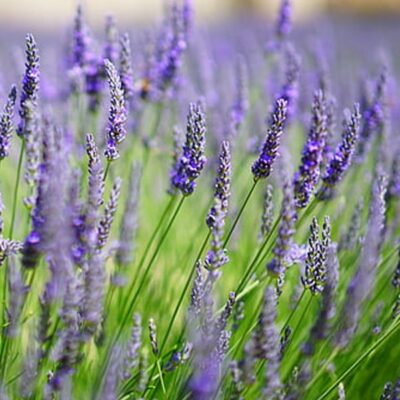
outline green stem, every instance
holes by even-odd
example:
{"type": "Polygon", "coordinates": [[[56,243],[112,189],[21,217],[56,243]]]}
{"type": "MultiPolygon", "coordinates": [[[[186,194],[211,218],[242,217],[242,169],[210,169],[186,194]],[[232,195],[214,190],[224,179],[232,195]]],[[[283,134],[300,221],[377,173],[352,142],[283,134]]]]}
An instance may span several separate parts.
{"type": "MultiPolygon", "coordinates": [[[[143,266],[151,247],[153,244],[155,239],[170,211],[176,199],[173,195],[164,210],[162,215],[148,242],[141,258],[136,269],[136,273],[139,274],[143,266]]],[[[130,286],[128,290],[128,294],[133,292],[134,286],[136,282],[133,278],[130,286]]]]}
{"type": "Polygon", "coordinates": [[[253,272],[254,268],[257,264],[260,257],[265,247],[269,242],[276,230],[278,226],[280,219],[280,217],[278,217],[275,222],[274,225],[262,244],[259,248],[257,252],[252,260],[246,269],[246,270],[236,290],[236,293],[238,293],[243,290],[243,289],[248,282],[248,280],[253,272]]]}
{"type": "Polygon", "coordinates": [[[171,218],[162,236],[161,237],[153,254],[140,281],[139,285],[130,303],[126,312],[124,312],[122,323],[120,326],[119,332],[122,332],[122,327],[123,329],[124,324],[131,313],[135,305],[139,295],[146,281],[148,275],[157,257],[162,245],[166,238],[180,210],[186,197],[182,196],[182,197],[171,218]]]}
{"type": "Polygon", "coordinates": [[[224,242],[223,247],[227,247],[226,246],[229,241],[244,210],[249,200],[255,189],[258,182],[259,181],[254,181],[254,182],[249,191],[237,215],[226,237],[224,242]]]}
{"type": "Polygon", "coordinates": [[[104,174],[103,181],[105,182],[107,178],[110,168],[111,164],[111,161],[109,160],[107,160],[106,168],[104,172],[104,174]]]}
{"type": "Polygon", "coordinates": [[[197,261],[199,260],[203,252],[210,237],[210,231],[208,231],[207,235],[204,240],[200,249],[196,257],[196,260],[193,265],[187,280],[186,279],[185,285],[175,308],[171,319],[167,328],[167,331],[160,347],[160,353],[162,353],[170,334],[171,330],[176,318],[184,299],[192,281],[196,270],[197,261]]]}
{"type": "MultiPolygon", "coordinates": [[[[287,354],[291,344],[294,342],[295,335],[298,330],[300,326],[303,321],[305,314],[309,311],[309,307],[311,303],[313,297],[314,296],[310,295],[309,299],[305,306],[301,315],[295,327],[292,332],[291,337],[291,339],[288,344],[285,350],[285,353],[283,354],[287,354]]],[[[303,293],[305,292],[304,290],[303,293]]]]}
{"type": "Polygon", "coordinates": [[[387,339],[396,331],[399,326],[400,319],[394,321],[392,329],[388,329],[388,330],[384,335],[380,336],[378,340],[373,344],[371,345],[369,349],[364,352],[348,369],[341,374],[339,376],[316,400],[322,400],[326,398],[340,383],[354,371],[356,370],[358,366],[376,350],[378,350],[387,339]]]}
{"type": "Polygon", "coordinates": [[[286,321],[283,326],[280,333],[282,334],[285,330],[289,324],[291,320],[299,306],[306,292],[304,288],[295,306],[292,310],[286,321]]]}

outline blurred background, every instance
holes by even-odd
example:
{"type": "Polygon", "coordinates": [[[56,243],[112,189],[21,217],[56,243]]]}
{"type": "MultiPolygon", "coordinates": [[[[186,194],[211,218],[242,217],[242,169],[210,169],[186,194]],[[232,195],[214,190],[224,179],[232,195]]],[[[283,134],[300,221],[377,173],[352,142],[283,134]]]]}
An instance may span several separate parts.
{"type": "MultiPolygon", "coordinates": [[[[46,31],[65,26],[70,22],[77,4],[77,0],[0,0],[0,29],[29,30],[33,29],[46,31]]],[[[82,0],[89,22],[93,27],[101,24],[106,13],[112,11],[122,25],[135,23],[140,24],[159,18],[162,13],[162,7],[166,4],[166,0],[82,0]]],[[[393,15],[393,13],[400,13],[400,0],[293,0],[295,16],[297,20],[304,20],[318,13],[339,13],[365,15],[393,15]]],[[[248,13],[255,12],[259,15],[263,13],[267,16],[274,14],[279,4],[279,0],[193,0],[198,18],[210,21],[227,17],[239,11],[248,13]]]]}

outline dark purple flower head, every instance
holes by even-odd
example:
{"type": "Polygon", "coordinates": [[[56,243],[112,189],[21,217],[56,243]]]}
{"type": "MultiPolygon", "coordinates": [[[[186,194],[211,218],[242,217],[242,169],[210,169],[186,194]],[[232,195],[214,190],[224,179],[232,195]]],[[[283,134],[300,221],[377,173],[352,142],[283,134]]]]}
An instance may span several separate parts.
{"type": "Polygon", "coordinates": [[[309,237],[305,271],[305,275],[302,279],[302,282],[305,288],[310,290],[314,294],[321,293],[324,289],[326,278],[326,261],[327,251],[330,244],[330,223],[329,218],[326,217],[323,227],[322,238],[322,242],[319,237],[319,226],[316,218],[314,216],[310,229],[310,237],[309,237]]]}
{"type": "Polygon", "coordinates": [[[182,192],[182,194],[186,196],[192,194],[196,186],[196,180],[199,176],[206,163],[206,158],[204,154],[205,143],[206,123],[202,105],[200,101],[196,103],[191,103],[189,107],[189,111],[187,119],[187,125],[186,140],[182,150],[182,153],[178,161],[174,166],[171,172],[171,185],[182,192]]]}
{"type": "MultiPolygon", "coordinates": [[[[231,163],[231,159],[230,146],[228,141],[223,141],[221,145],[219,156],[219,161],[217,175],[214,186],[215,190],[214,193],[214,197],[219,199],[221,202],[221,209],[223,213],[227,213],[230,195],[231,177],[232,170],[231,163]]],[[[206,220],[207,224],[211,229],[214,223],[215,209],[213,206],[210,210],[206,220]]]]}
{"type": "Polygon", "coordinates": [[[126,138],[126,124],[127,118],[125,106],[124,95],[120,78],[118,73],[114,65],[109,60],[105,60],[104,63],[106,68],[110,90],[110,105],[107,128],[107,147],[105,151],[105,155],[109,161],[113,161],[119,157],[117,146],[120,143],[126,138]]]}
{"type": "Polygon", "coordinates": [[[11,136],[13,129],[13,125],[14,107],[15,105],[17,92],[16,91],[16,87],[13,85],[10,92],[8,96],[7,102],[4,108],[0,118],[0,161],[9,155],[9,147],[11,136]]]}
{"type": "Polygon", "coordinates": [[[282,134],[287,113],[287,101],[283,99],[278,99],[276,103],[275,108],[270,118],[269,124],[269,128],[258,159],[253,163],[252,170],[255,181],[267,178],[272,171],[273,164],[278,154],[278,149],[280,142],[280,138],[282,134]]]}
{"type": "Polygon", "coordinates": [[[276,25],[276,35],[279,40],[285,40],[290,33],[292,29],[292,6],[290,0],[282,0],[281,3],[278,17],[276,25]]]}
{"type": "Polygon", "coordinates": [[[20,108],[19,112],[20,118],[20,122],[18,126],[17,133],[20,137],[26,136],[29,132],[29,128],[30,122],[33,117],[33,114],[37,106],[38,93],[39,89],[39,78],[40,74],[39,67],[39,55],[37,46],[33,35],[29,34],[26,37],[26,55],[25,72],[22,83],[20,102],[20,108]]]}
{"type": "Polygon", "coordinates": [[[308,204],[320,177],[320,165],[322,160],[326,134],[326,108],[324,95],[322,91],[317,91],[314,96],[311,127],[309,133],[308,138],[303,149],[301,164],[298,171],[295,175],[294,180],[294,185],[296,204],[297,208],[303,208],[308,204]]]}
{"type": "Polygon", "coordinates": [[[331,188],[337,184],[342,178],[350,164],[355,147],[357,141],[361,117],[358,104],[355,104],[353,113],[347,118],[341,140],[329,163],[324,175],[323,180],[324,185],[331,188]]]}

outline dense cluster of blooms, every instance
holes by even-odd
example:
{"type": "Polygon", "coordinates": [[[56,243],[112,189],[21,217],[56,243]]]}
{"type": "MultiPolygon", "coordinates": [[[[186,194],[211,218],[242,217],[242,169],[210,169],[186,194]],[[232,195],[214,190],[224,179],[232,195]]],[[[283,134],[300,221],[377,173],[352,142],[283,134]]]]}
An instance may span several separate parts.
{"type": "Polygon", "coordinates": [[[400,141],[398,137],[400,101],[396,93],[399,25],[324,19],[311,28],[292,26],[292,1],[282,0],[275,25],[266,29],[265,21],[245,16],[217,26],[199,26],[190,0],[175,0],[165,7],[165,19],[151,29],[122,32],[115,17],[107,15],[103,37],[89,30],[84,9],[79,5],[65,47],[36,42],[32,33],[26,36],[24,65],[6,69],[8,57],[1,48],[0,130],[0,400],[27,399],[121,399],[266,400],[400,398],[399,354],[400,314],[400,141]],[[382,37],[387,40],[385,62],[373,55],[382,37]],[[344,115],[342,130],[336,126],[342,110],[344,115]]]}

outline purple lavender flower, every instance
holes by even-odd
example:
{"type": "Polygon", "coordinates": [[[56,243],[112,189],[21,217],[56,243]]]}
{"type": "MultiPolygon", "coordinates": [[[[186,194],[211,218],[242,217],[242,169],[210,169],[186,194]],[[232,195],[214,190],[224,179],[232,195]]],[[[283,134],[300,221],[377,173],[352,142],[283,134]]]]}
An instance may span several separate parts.
{"type": "Polygon", "coordinates": [[[116,259],[119,265],[123,265],[126,266],[132,263],[134,259],[135,241],[136,232],[138,227],[138,219],[139,209],[138,211],[140,192],[140,187],[142,171],[140,163],[134,163],[131,169],[129,184],[128,195],[126,200],[124,212],[121,224],[120,235],[117,253],[116,254],[116,259]]]}
{"type": "Polygon", "coordinates": [[[354,112],[346,122],[345,129],[342,135],[342,139],[337,148],[330,161],[324,176],[322,179],[324,184],[321,194],[325,191],[325,188],[331,188],[339,182],[350,165],[358,135],[359,127],[361,116],[359,112],[359,107],[356,103],[354,107],[354,112]]]}
{"type": "Polygon", "coordinates": [[[199,176],[206,162],[206,158],[204,154],[206,126],[205,117],[202,104],[198,102],[196,103],[191,103],[189,107],[189,111],[187,119],[187,125],[186,140],[182,149],[182,153],[179,160],[174,166],[171,172],[171,185],[182,192],[185,197],[192,194],[196,186],[196,180],[199,176]]]}
{"type": "Polygon", "coordinates": [[[268,363],[265,373],[265,385],[263,389],[263,395],[268,399],[277,399],[282,385],[279,374],[280,360],[280,340],[278,331],[276,325],[276,313],[277,305],[276,292],[272,286],[267,286],[264,295],[263,308],[260,315],[259,324],[260,330],[258,338],[258,345],[260,348],[262,356],[268,363]]]}
{"type": "Polygon", "coordinates": [[[93,112],[97,111],[100,105],[103,88],[104,64],[103,59],[96,54],[92,52],[90,52],[87,57],[86,63],[83,70],[85,77],[85,91],[89,98],[88,107],[89,111],[93,112]]]}
{"type": "Polygon", "coordinates": [[[25,72],[22,83],[19,114],[20,116],[20,122],[18,126],[17,133],[20,137],[26,137],[31,132],[31,126],[30,128],[32,118],[37,106],[38,93],[39,89],[39,78],[40,74],[39,67],[39,55],[37,46],[33,35],[29,34],[26,37],[26,55],[25,72]]]}
{"type": "Polygon", "coordinates": [[[109,201],[106,205],[104,210],[104,214],[100,220],[98,224],[97,241],[97,247],[100,251],[105,245],[109,236],[111,228],[118,205],[118,201],[120,194],[122,180],[120,178],[116,178],[116,179],[111,190],[109,201]]]}
{"type": "Polygon", "coordinates": [[[249,107],[248,82],[248,76],[247,68],[244,57],[240,55],[236,63],[235,90],[235,94],[234,101],[230,109],[230,130],[229,134],[234,138],[242,125],[249,107]]]}
{"type": "MultiPolygon", "coordinates": [[[[46,217],[47,217],[46,207],[50,204],[47,201],[51,179],[55,179],[51,174],[57,164],[54,158],[57,153],[55,146],[55,131],[52,125],[46,123],[41,142],[31,142],[33,135],[27,136],[27,142],[35,147],[28,148],[29,152],[28,156],[29,160],[27,171],[29,173],[38,175],[37,179],[36,192],[33,209],[31,213],[32,228],[24,242],[22,263],[25,268],[36,268],[41,252],[43,252],[46,217]],[[42,161],[39,165],[40,153],[40,144],[42,144],[42,161]]],[[[35,184],[36,178],[29,181],[33,185],[35,184]]]]}
{"type": "Polygon", "coordinates": [[[0,161],[9,155],[9,147],[11,136],[13,129],[13,118],[17,92],[16,91],[16,87],[13,85],[10,92],[8,96],[7,102],[4,108],[0,118],[0,161]]]}
{"type": "Polygon", "coordinates": [[[371,137],[376,133],[380,133],[382,131],[385,121],[385,109],[387,101],[386,97],[387,95],[387,91],[388,69],[386,65],[383,65],[378,78],[376,81],[374,91],[371,100],[366,99],[361,103],[362,107],[361,110],[363,118],[363,124],[361,128],[357,151],[357,156],[359,160],[363,159],[369,147],[371,137]]]}
{"type": "Polygon", "coordinates": [[[97,230],[99,215],[99,208],[102,204],[103,200],[104,185],[103,178],[104,174],[102,165],[94,139],[93,135],[87,133],[86,140],[86,149],[89,159],[88,170],[89,174],[88,181],[88,199],[84,219],[84,231],[83,235],[84,243],[84,254],[92,254],[95,250],[97,242],[97,230]]]}
{"type": "Polygon", "coordinates": [[[261,225],[260,229],[259,238],[261,240],[265,239],[268,234],[270,233],[272,226],[273,221],[274,207],[272,195],[273,193],[273,189],[272,185],[268,184],[265,191],[264,195],[263,210],[261,221],[261,225]]]}
{"type": "Polygon", "coordinates": [[[121,86],[124,93],[125,103],[127,107],[130,111],[135,108],[134,105],[136,94],[136,90],[134,86],[134,81],[132,65],[131,60],[131,52],[129,34],[125,33],[120,39],[120,45],[121,49],[120,53],[119,62],[120,65],[119,72],[121,80],[121,86]]]}
{"type": "Polygon", "coordinates": [[[210,271],[214,271],[218,269],[229,261],[229,259],[226,253],[226,249],[223,248],[223,239],[225,223],[226,212],[222,209],[222,202],[217,196],[214,200],[214,207],[213,222],[211,228],[211,233],[212,237],[211,242],[211,248],[208,252],[206,256],[204,264],[205,268],[210,271]]]}
{"type": "Polygon", "coordinates": [[[8,324],[6,328],[6,332],[7,336],[12,337],[16,337],[18,330],[18,322],[20,315],[21,317],[22,308],[28,288],[24,283],[20,268],[16,261],[14,254],[13,256],[9,257],[8,274],[8,278],[9,290],[12,294],[9,299],[9,303],[7,309],[7,314],[8,324]]]}
{"type": "Polygon", "coordinates": [[[96,251],[89,259],[84,269],[84,292],[81,315],[83,327],[83,339],[87,340],[95,334],[103,318],[103,305],[105,290],[106,279],[105,262],[104,257],[100,252],[96,251]]]}
{"type": "Polygon", "coordinates": [[[306,261],[305,274],[302,278],[302,282],[305,288],[310,290],[312,294],[321,293],[324,289],[326,278],[326,256],[328,248],[330,244],[330,225],[329,218],[325,217],[322,233],[322,242],[319,238],[319,226],[316,218],[314,216],[310,229],[310,235],[306,261]]]}
{"type": "MultiPolygon", "coordinates": [[[[221,203],[221,212],[226,215],[228,208],[230,195],[231,177],[232,172],[231,161],[230,146],[228,141],[223,141],[220,148],[218,168],[217,175],[214,186],[214,198],[218,198],[221,203]]],[[[211,229],[215,222],[215,216],[216,212],[214,207],[211,207],[206,220],[207,224],[211,229]]]]}
{"type": "Polygon", "coordinates": [[[308,355],[313,355],[317,342],[326,338],[331,327],[330,323],[336,312],[336,293],[339,277],[339,265],[337,256],[336,245],[331,244],[327,249],[326,264],[326,277],[324,290],[322,294],[322,303],[316,320],[311,330],[310,338],[303,347],[303,352],[308,355]]]}
{"type": "Polygon", "coordinates": [[[375,276],[379,255],[380,248],[382,244],[381,235],[383,231],[385,218],[385,203],[386,179],[384,175],[378,175],[373,183],[368,225],[360,260],[357,270],[348,287],[346,294],[346,304],[344,308],[339,329],[336,335],[336,343],[341,347],[346,346],[350,341],[357,327],[361,311],[361,307],[374,285],[375,276]]]}
{"type": "Polygon", "coordinates": [[[278,150],[279,144],[287,114],[287,101],[283,99],[278,99],[276,103],[274,111],[270,117],[269,127],[259,158],[252,164],[252,171],[255,181],[267,178],[272,171],[273,164],[278,154],[278,150]]]}
{"type": "Polygon", "coordinates": [[[354,248],[357,243],[360,239],[360,234],[362,219],[362,213],[364,206],[363,200],[358,201],[354,210],[351,216],[350,222],[349,226],[347,230],[342,236],[339,243],[339,249],[345,249],[349,250],[354,248]]]}
{"type": "Polygon", "coordinates": [[[292,29],[292,6],[290,0],[282,0],[281,3],[277,22],[276,27],[276,35],[279,40],[285,40],[289,35],[292,29]]]}
{"type": "Polygon", "coordinates": [[[109,162],[115,160],[120,156],[116,145],[120,143],[125,139],[126,133],[126,122],[127,118],[125,106],[124,95],[120,78],[114,65],[109,60],[105,60],[104,64],[107,72],[111,99],[107,129],[107,147],[105,151],[105,154],[109,162]]]}
{"type": "Polygon", "coordinates": [[[158,343],[157,336],[157,330],[155,322],[153,318],[150,318],[149,321],[148,325],[149,333],[150,343],[152,350],[153,354],[157,357],[159,353],[158,343]]]}
{"type": "Polygon", "coordinates": [[[167,29],[169,32],[169,41],[166,48],[161,51],[159,61],[157,66],[158,74],[158,87],[161,91],[165,91],[168,86],[172,83],[176,77],[177,72],[180,67],[183,53],[187,46],[185,29],[188,22],[187,18],[188,14],[184,14],[182,9],[175,3],[173,3],[170,12],[167,29]]]}
{"type": "Polygon", "coordinates": [[[317,91],[314,96],[314,100],[312,110],[312,121],[310,130],[307,141],[304,146],[302,156],[301,164],[298,171],[295,175],[294,180],[294,187],[297,208],[304,208],[308,204],[318,182],[320,174],[320,166],[322,159],[325,142],[326,132],[326,109],[324,95],[322,91],[317,91]]]}
{"type": "Polygon", "coordinates": [[[139,366],[140,358],[140,352],[142,344],[142,334],[141,317],[139,313],[135,313],[133,319],[133,326],[130,339],[126,347],[126,353],[123,360],[122,379],[126,380],[130,378],[133,370],[139,366]]]}
{"type": "Polygon", "coordinates": [[[74,21],[73,34],[73,38],[71,60],[71,67],[77,66],[82,68],[87,64],[89,53],[90,41],[90,37],[88,33],[88,29],[84,21],[82,7],[78,5],[75,16],[74,21]]]}
{"type": "Polygon", "coordinates": [[[296,112],[296,106],[297,100],[299,95],[298,84],[300,69],[300,58],[296,51],[290,44],[285,47],[284,57],[285,77],[285,81],[276,99],[284,99],[287,103],[286,108],[287,106],[286,119],[289,123],[293,118],[296,112]]]}
{"type": "Polygon", "coordinates": [[[107,59],[111,61],[114,65],[117,63],[119,56],[119,39],[118,41],[119,36],[115,17],[112,15],[107,15],[106,20],[105,29],[106,39],[103,50],[103,59],[107,59]]]}
{"type": "Polygon", "coordinates": [[[80,359],[81,338],[79,326],[80,320],[79,308],[82,301],[82,286],[78,276],[72,275],[68,280],[67,287],[61,310],[61,314],[62,328],[59,336],[55,354],[56,368],[48,383],[46,390],[48,395],[52,397],[53,394],[62,390],[68,379],[73,373],[76,366],[80,359]]]}
{"type": "Polygon", "coordinates": [[[274,259],[266,265],[269,272],[275,275],[283,275],[286,269],[285,260],[292,244],[292,238],[295,232],[296,213],[293,196],[293,192],[291,183],[287,181],[283,187],[283,195],[282,206],[280,214],[281,221],[278,230],[278,234],[275,246],[273,250],[274,259]]]}

